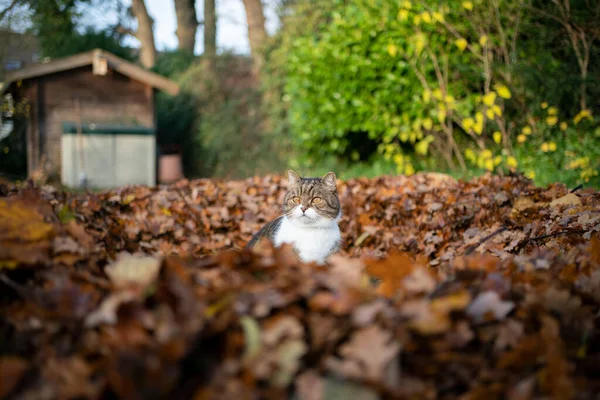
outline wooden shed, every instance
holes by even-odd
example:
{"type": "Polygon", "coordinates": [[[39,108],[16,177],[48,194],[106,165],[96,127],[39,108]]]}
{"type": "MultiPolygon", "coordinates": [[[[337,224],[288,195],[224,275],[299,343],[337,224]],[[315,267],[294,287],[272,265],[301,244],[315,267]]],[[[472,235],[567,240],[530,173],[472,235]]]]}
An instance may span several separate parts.
{"type": "Polygon", "coordinates": [[[155,95],[158,89],[175,96],[180,89],[176,83],[164,77],[144,69],[103,50],[96,49],[91,51],[37,65],[33,65],[8,74],[2,93],[11,93],[16,102],[25,99],[28,105],[26,137],[27,145],[27,172],[29,176],[35,171],[43,168],[46,173],[56,178],[60,175],[63,184],[75,187],[83,175],[91,187],[108,187],[129,184],[156,184],[156,126],[155,95]]]}

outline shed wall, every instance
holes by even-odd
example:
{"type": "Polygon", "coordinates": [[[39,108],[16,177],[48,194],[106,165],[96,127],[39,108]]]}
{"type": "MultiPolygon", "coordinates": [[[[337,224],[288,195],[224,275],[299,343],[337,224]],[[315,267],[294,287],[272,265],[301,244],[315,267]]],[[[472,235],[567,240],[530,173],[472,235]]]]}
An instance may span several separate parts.
{"type": "Polygon", "coordinates": [[[151,87],[110,70],[106,76],[93,75],[91,66],[43,77],[38,79],[39,85],[44,89],[40,91],[42,112],[41,116],[44,120],[44,129],[40,131],[41,136],[40,143],[41,153],[47,155],[49,173],[57,175],[61,172],[61,146],[62,126],[63,122],[107,124],[132,125],[154,128],[154,116],[153,91],[151,87]]]}

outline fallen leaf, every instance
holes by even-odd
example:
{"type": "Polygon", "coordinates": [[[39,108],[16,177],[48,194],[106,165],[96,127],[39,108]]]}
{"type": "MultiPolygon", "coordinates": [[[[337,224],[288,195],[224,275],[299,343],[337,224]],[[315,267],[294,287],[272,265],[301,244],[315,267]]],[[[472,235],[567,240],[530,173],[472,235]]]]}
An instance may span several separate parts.
{"type": "Polygon", "coordinates": [[[505,318],[514,308],[514,303],[501,300],[497,292],[493,291],[487,291],[479,294],[467,308],[467,314],[473,318],[477,322],[483,322],[490,319],[501,320],[505,318]]]}
{"type": "Polygon", "coordinates": [[[118,320],[117,312],[119,307],[126,302],[134,301],[137,297],[136,293],[129,291],[121,291],[110,295],[101,302],[100,306],[86,317],[85,322],[86,327],[92,328],[102,324],[114,325],[118,320]]]}
{"type": "Polygon", "coordinates": [[[23,375],[29,367],[29,363],[25,360],[19,357],[11,356],[4,356],[0,358],[0,397],[5,398],[16,387],[23,375]]]}
{"type": "Polygon", "coordinates": [[[161,264],[161,260],[157,258],[144,256],[138,256],[127,253],[120,253],[115,262],[105,267],[104,271],[116,288],[120,289],[133,287],[137,287],[143,290],[155,281],[158,276],[161,264]]]}
{"type": "Polygon", "coordinates": [[[382,329],[376,325],[357,331],[350,339],[350,341],[342,345],[339,350],[340,354],[343,358],[331,357],[326,360],[325,364],[328,370],[350,378],[359,378],[376,381],[383,379],[386,369],[389,365],[397,356],[401,348],[400,344],[394,340],[391,332],[382,329]]]}
{"type": "Polygon", "coordinates": [[[563,206],[565,205],[570,206],[579,206],[581,205],[581,201],[577,195],[573,193],[569,193],[565,195],[550,202],[550,206],[552,207],[563,206]]]}

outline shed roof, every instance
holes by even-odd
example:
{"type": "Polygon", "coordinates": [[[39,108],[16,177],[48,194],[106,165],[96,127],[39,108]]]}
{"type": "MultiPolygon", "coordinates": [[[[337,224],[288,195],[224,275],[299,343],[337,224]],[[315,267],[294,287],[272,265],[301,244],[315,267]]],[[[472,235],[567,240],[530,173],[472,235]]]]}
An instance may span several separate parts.
{"type": "Polygon", "coordinates": [[[89,65],[93,65],[95,61],[102,60],[106,60],[108,68],[116,71],[135,80],[145,83],[153,87],[161,90],[171,95],[175,95],[179,93],[179,88],[178,84],[171,80],[153,72],[146,70],[111,53],[100,49],[96,49],[90,51],[63,58],[56,59],[46,63],[28,66],[19,70],[13,72],[6,75],[6,80],[5,84],[2,88],[2,92],[6,92],[13,83],[24,80],[31,79],[89,65]]]}

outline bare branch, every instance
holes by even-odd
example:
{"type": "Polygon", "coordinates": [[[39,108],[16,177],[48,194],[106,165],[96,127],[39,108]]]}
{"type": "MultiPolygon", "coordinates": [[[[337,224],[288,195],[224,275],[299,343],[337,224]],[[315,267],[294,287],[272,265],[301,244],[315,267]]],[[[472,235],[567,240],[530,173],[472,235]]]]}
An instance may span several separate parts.
{"type": "Polygon", "coordinates": [[[132,29],[124,27],[125,26],[117,26],[116,29],[117,32],[123,34],[129,35],[137,38],[137,32],[132,30],[132,29]]]}
{"type": "Polygon", "coordinates": [[[0,11],[0,21],[2,21],[7,14],[18,5],[21,4],[22,0],[13,0],[4,10],[0,11]]]}

